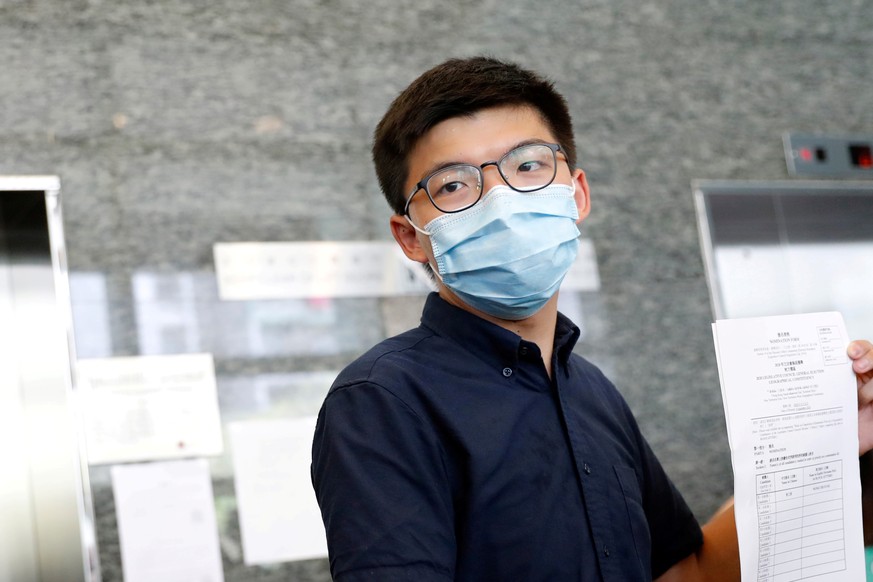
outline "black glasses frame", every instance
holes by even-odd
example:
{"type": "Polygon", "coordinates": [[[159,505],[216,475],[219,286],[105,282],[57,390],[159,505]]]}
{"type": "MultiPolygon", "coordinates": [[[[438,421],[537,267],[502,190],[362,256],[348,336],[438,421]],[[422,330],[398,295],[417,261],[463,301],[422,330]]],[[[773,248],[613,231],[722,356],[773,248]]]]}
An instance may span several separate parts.
{"type": "Polygon", "coordinates": [[[471,164],[457,164],[441,168],[427,175],[415,185],[415,189],[408,195],[404,208],[403,216],[408,216],[408,208],[413,198],[420,190],[424,190],[432,205],[441,212],[448,214],[460,212],[469,209],[481,200],[483,193],[484,176],[483,171],[487,166],[495,166],[506,185],[513,190],[524,193],[534,192],[545,188],[553,183],[557,173],[557,154],[559,150],[566,157],[566,153],[559,144],[534,142],[514,148],[502,156],[497,160],[489,161],[479,165],[471,164]],[[501,163],[519,149],[534,145],[545,146],[552,150],[553,162],[553,174],[550,180],[540,186],[529,189],[514,188],[508,181],[501,168],[501,163]],[[453,210],[444,210],[437,205],[427,187],[427,183],[435,175],[446,170],[458,167],[470,167],[475,168],[479,175],[479,194],[475,201],[464,207],[453,210]]]}

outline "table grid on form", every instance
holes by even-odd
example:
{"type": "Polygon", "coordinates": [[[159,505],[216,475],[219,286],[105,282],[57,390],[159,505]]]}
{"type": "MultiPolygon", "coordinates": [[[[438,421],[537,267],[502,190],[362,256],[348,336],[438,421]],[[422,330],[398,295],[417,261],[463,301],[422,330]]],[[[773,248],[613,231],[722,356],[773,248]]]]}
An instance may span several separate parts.
{"type": "Polygon", "coordinates": [[[759,527],[759,547],[758,582],[785,582],[803,580],[836,573],[846,569],[842,494],[842,469],[841,460],[813,465],[757,474],[757,504],[759,527]]]}

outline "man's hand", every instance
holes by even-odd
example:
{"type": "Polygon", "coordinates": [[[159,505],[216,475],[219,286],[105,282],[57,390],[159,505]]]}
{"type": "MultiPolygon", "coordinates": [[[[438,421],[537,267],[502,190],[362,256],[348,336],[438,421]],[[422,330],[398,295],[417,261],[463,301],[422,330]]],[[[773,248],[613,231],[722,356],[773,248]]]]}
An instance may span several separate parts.
{"type": "Polygon", "coordinates": [[[853,370],[857,376],[858,395],[859,451],[861,455],[873,449],[873,343],[864,340],[850,342],[847,351],[848,355],[853,361],[853,370]]]}

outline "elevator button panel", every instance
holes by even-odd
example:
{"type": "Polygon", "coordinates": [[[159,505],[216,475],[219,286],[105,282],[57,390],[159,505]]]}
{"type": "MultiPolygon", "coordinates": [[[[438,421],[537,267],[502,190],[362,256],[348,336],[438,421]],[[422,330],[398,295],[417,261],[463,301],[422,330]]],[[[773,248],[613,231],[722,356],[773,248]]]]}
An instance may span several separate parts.
{"type": "Polygon", "coordinates": [[[844,135],[797,133],[790,132],[783,135],[784,148],[789,175],[801,177],[819,177],[859,179],[873,179],[873,134],[859,135],[844,135]]]}

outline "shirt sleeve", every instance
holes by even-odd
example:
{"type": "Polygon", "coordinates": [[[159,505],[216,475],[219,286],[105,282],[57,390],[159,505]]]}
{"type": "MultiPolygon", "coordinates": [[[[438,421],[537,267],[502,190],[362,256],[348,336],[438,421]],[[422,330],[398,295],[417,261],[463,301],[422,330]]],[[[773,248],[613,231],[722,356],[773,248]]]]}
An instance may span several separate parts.
{"type": "Polygon", "coordinates": [[[332,389],[319,415],[313,443],[312,480],[326,529],[332,577],[339,582],[363,580],[415,580],[419,582],[452,580],[454,575],[455,543],[451,491],[448,482],[441,445],[413,410],[384,387],[370,382],[361,382],[332,389]]]}

